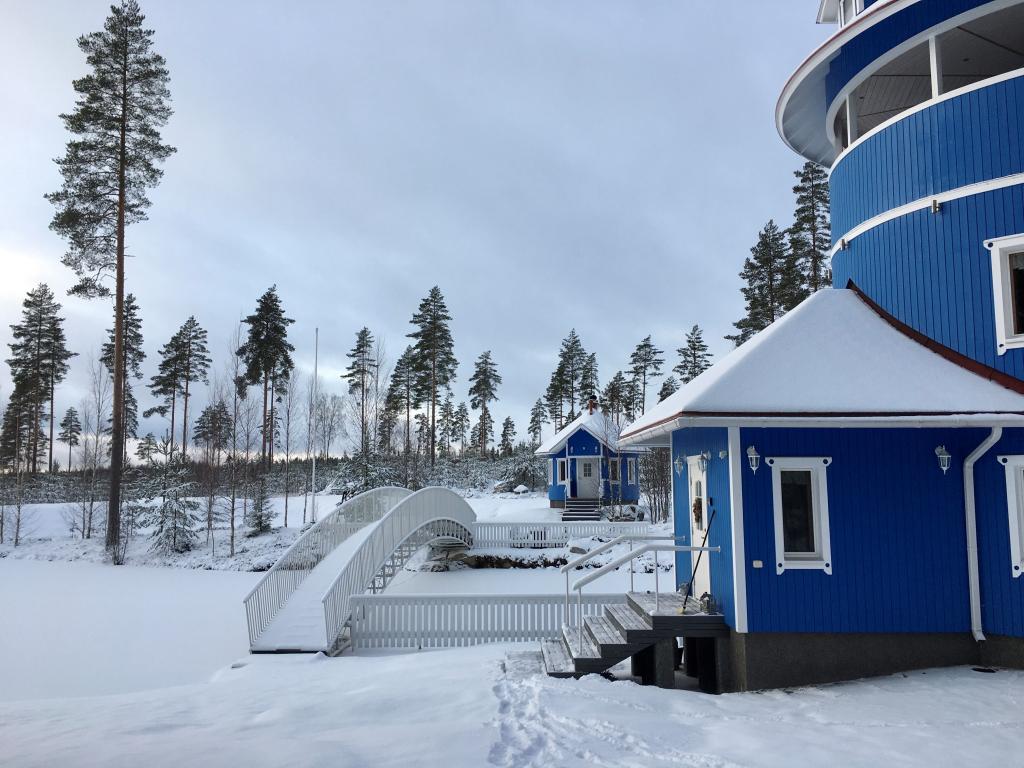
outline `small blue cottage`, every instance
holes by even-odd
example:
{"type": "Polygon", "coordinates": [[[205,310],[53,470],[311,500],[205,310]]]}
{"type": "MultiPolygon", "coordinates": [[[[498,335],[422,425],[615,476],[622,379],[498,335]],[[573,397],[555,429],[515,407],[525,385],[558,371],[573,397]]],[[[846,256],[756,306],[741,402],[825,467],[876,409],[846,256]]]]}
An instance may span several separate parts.
{"type": "Polygon", "coordinates": [[[721,548],[708,557],[680,553],[676,570],[681,587],[718,606],[730,630],[728,638],[687,638],[686,652],[697,651],[702,667],[710,666],[717,690],[741,690],[832,681],[929,666],[972,664],[1024,667],[1024,145],[1024,0],[822,0],[818,21],[839,23],[841,28],[803,63],[786,85],[777,109],[778,130],[790,148],[830,169],[833,288],[817,293],[626,428],[619,446],[671,448],[676,534],[690,543],[721,548]]]}
{"type": "Polygon", "coordinates": [[[540,446],[535,455],[549,457],[549,498],[551,507],[564,509],[563,520],[598,519],[600,507],[608,504],[635,503],[639,500],[639,452],[635,450],[623,452],[618,447],[620,428],[612,419],[606,417],[596,402],[591,401],[585,412],[540,446]]]}

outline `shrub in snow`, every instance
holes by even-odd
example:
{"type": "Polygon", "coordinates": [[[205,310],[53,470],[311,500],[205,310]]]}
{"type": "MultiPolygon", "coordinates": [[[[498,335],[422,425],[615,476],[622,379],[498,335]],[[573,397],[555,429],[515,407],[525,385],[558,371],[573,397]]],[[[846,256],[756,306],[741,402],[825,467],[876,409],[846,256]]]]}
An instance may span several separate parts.
{"type": "Polygon", "coordinates": [[[268,533],[271,529],[273,517],[273,511],[268,498],[265,479],[261,477],[255,484],[251,505],[246,522],[253,535],[268,533]]]}

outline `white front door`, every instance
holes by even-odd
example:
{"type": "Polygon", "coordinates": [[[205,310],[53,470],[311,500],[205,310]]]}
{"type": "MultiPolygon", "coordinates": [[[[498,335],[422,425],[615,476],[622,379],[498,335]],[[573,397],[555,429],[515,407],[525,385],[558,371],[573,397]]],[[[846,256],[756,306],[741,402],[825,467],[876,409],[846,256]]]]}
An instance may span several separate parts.
{"type": "MultiPolygon", "coordinates": [[[[706,472],[700,470],[700,456],[694,456],[687,459],[691,539],[691,545],[695,547],[712,546],[710,538],[706,542],[708,518],[708,508],[706,488],[706,472]]],[[[704,594],[711,592],[710,577],[710,560],[709,553],[691,552],[691,573],[693,573],[693,583],[691,594],[698,599],[704,594]],[[696,565],[696,571],[692,570],[696,565]]]]}
{"type": "Polygon", "coordinates": [[[592,459],[577,459],[577,497],[584,499],[594,499],[599,498],[600,480],[600,466],[599,459],[594,458],[592,459]]]}

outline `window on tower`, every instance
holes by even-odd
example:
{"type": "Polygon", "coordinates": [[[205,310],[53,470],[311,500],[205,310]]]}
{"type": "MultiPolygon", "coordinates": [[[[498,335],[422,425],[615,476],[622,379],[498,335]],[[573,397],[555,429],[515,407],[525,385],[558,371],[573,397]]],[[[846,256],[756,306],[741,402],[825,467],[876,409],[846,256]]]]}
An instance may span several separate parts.
{"type": "Polygon", "coordinates": [[[991,251],[996,330],[997,350],[1000,355],[1010,349],[1024,347],[1024,235],[1001,238],[986,242],[986,247],[991,251]]]}

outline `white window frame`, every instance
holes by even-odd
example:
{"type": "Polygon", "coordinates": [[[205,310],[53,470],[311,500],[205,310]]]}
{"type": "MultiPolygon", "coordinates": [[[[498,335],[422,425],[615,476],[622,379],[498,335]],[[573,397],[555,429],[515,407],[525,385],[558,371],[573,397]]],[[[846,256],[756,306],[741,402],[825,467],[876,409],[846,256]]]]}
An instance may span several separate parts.
{"type": "Polygon", "coordinates": [[[985,241],[985,246],[991,253],[991,269],[992,273],[997,347],[997,354],[1002,355],[1011,349],[1024,347],[1024,333],[1018,334],[1013,333],[1013,304],[1010,279],[1009,258],[1011,254],[1024,253],[1024,233],[985,241]]]}
{"type": "Polygon", "coordinates": [[[773,509],[775,541],[776,573],[780,575],[787,570],[823,570],[828,576],[832,574],[827,482],[827,469],[832,463],[831,457],[770,457],[765,460],[772,470],[773,509]],[[812,511],[815,524],[815,552],[806,554],[786,553],[784,549],[781,479],[781,471],[811,471],[812,511]]]}
{"type": "Polygon", "coordinates": [[[569,481],[568,460],[567,458],[559,458],[557,461],[557,479],[558,484],[567,485],[569,481]]]}
{"type": "Polygon", "coordinates": [[[621,484],[621,461],[618,457],[613,459],[609,459],[609,482],[612,484],[621,484]]]}
{"type": "Polygon", "coordinates": [[[1024,455],[997,456],[999,462],[1004,466],[1006,483],[1009,533],[1010,537],[1011,571],[1013,578],[1020,578],[1024,572],[1024,543],[1022,539],[1024,535],[1024,455]]]}
{"type": "Polygon", "coordinates": [[[634,458],[627,458],[627,484],[632,485],[637,485],[637,460],[634,458]]]}

